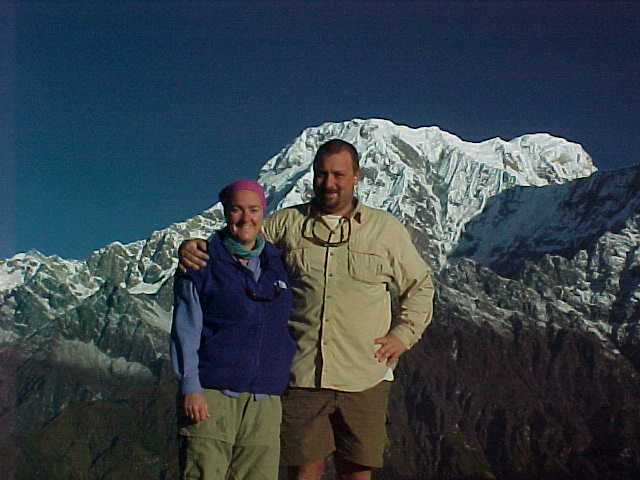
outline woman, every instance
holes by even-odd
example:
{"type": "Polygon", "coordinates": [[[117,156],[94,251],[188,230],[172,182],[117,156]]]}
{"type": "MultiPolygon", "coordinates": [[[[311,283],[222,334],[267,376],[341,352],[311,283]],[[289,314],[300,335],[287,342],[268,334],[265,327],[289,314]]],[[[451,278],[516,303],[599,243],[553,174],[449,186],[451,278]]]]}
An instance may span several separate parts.
{"type": "Polygon", "coordinates": [[[219,194],[225,213],[226,227],[212,235],[207,244],[211,259],[206,268],[184,273],[176,272],[174,287],[174,311],[171,338],[171,352],[174,368],[181,379],[180,434],[182,438],[181,465],[184,479],[232,479],[252,478],[276,479],[278,474],[279,434],[281,411],[279,394],[286,388],[294,344],[286,328],[292,301],[286,272],[279,251],[260,234],[266,205],[264,192],[256,181],[242,179],[229,184],[219,194]]]}

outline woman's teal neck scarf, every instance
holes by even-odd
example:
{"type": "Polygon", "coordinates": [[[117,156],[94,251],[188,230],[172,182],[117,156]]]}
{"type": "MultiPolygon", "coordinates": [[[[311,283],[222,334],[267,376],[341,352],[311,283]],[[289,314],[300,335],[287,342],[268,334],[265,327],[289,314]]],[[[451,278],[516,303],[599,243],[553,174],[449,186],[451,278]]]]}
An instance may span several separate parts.
{"type": "Polygon", "coordinates": [[[231,235],[228,230],[223,231],[222,244],[230,254],[237,257],[246,258],[256,257],[260,255],[264,249],[265,243],[264,237],[259,234],[256,237],[256,242],[252,250],[247,250],[244,245],[235,240],[231,235]]]}

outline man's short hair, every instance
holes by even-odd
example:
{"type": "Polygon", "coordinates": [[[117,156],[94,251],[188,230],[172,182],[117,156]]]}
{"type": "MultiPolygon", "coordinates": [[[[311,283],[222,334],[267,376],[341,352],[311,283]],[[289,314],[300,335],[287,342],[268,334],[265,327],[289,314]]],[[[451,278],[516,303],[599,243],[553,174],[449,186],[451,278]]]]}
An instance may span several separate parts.
{"type": "Polygon", "coordinates": [[[355,173],[359,171],[359,155],[354,146],[350,143],[340,139],[333,139],[326,142],[319,147],[314,157],[313,163],[314,169],[319,160],[326,156],[335,154],[347,150],[350,154],[352,161],[353,172],[355,173]]]}

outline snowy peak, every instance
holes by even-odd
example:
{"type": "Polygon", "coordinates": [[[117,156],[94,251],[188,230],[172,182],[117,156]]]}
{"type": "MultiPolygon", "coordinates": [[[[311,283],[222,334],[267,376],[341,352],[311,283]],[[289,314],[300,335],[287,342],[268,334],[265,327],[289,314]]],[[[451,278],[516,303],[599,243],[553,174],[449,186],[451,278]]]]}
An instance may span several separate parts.
{"type": "Polygon", "coordinates": [[[369,205],[389,211],[415,230],[424,233],[430,239],[424,253],[437,269],[445,264],[447,256],[457,242],[465,224],[482,211],[488,199],[508,188],[519,186],[559,184],[590,175],[596,170],[589,155],[580,145],[546,134],[525,135],[507,142],[498,138],[479,143],[467,142],[435,126],[416,128],[396,125],[389,121],[380,119],[356,120],[339,123],[328,123],[304,130],[294,142],[268,161],[260,171],[259,180],[266,188],[271,210],[306,201],[312,197],[312,161],[314,153],[321,144],[332,138],[341,138],[353,143],[360,154],[362,179],[357,188],[358,197],[369,205]]]}
{"type": "Polygon", "coordinates": [[[515,178],[518,185],[542,185],[557,183],[591,175],[596,169],[589,155],[580,145],[544,133],[524,135],[507,142],[497,138],[478,143],[467,142],[435,126],[415,128],[396,125],[387,120],[377,119],[364,120],[356,119],[347,122],[335,123],[326,123],[320,126],[305,129],[293,143],[267,162],[260,172],[260,176],[272,173],[276,175],[290,171],[289,178],[300,179],[305,171],[309,170],[312,158],[319,145],[332,138],[339,138],[349,141],[357,148],[363,162],[381,166],[391,163],[397,166],[394,173],[400,173],[402,168],[397,164],[397,160],[411,168],[428,168],[439,171],[446,177],[447,172],[437,168],[443,165],[443,160],[450,159],[455,161],[468,160],[504,171],[515,178]]]}
{"type": "Polygon", "coordinates": [[[541,324],[563,325],[563,322],[595,334],[614,351],[635,352],[640,345],[640,332],[637,328],[640,317],[640,184],[640,166],[617,171],[596,173],[590,177],[563,184],[541,187],[515,187],[491,198],[482,212],[467,224],[458,244],[448,259],[449,264],[471,260],[487,266],[501,276],[520,281],[538,295],[539,300],[535,307],[536,317],[541,324]]]}
{"type": "Polygon", "coordinates": [[[476,159],[481,162],[495,167],[504,169],[518,178],[520,185],[531,185],[542,186],[547,184],[562,183],[566,181],[589,176],[597,170],[593,164],[591,157],[580,145],[545,133],[540,133],[520,136],[508,141],[496,138],[478,144],[478,149],[476,159]]]}
{"type": "Polygon", "coordinates": [[[55,255],[47,257],[34,249],[28,252],[15,255],[8,259],[0,259],[0,292],[12,290],[20,286],[38,290],[53,290],[54,295],[49,298],[50,302],[59,296],[71,295],[75,299],[79,301],[90,295],[97,290],[99,284],[90,274],[84,262],[73,260],[65,260],[55,255]],[[55,285],[67,285],[68,289],[57,291],[55,285]]]}
{"type": "MultiPolygon", "coordinates": [[[[468,257],[502,271],[501,265],[514,265],[514,258],[533,258],[549,252],[576,251],[608,232],[621,232],[640,210],[640,167],[632,167],[614,172],[599,172],[590,177],[559,185],[554,185],[543,188],[517,187],[492,198],[487,204],[483,212],[466,225],[464,235],[454,255],[468,257]]],[[[640,238],[631,238],[637,242],[640,238]]]]}

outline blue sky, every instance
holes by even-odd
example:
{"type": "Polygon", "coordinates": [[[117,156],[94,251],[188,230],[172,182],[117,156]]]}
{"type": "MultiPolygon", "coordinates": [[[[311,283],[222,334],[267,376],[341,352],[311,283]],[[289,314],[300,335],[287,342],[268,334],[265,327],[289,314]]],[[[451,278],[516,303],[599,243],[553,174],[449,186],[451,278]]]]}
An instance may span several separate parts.
{"type": "Polygon", "coordinates": [[[223,184],[240,177],[255,177],[260,166],[306,128],[330,121],[377,117],[414,127],[436,125],[471,142],[499,136],[508,139],[528,133],[546,132],[583,144],[600,169],[609,170],[637,164],[640,145],[640,7],[634,2],[444,2],[380,1],[304,2],[298,1],[226,2],[30,2],[24,1],[0,5],[0,101],[7,106],[1,114],[0,259],[32,248],[70,258],[80,258],[113,241],[129,242],[147,237],[150,232],[190,217],[211,206],[223,184]]]}

